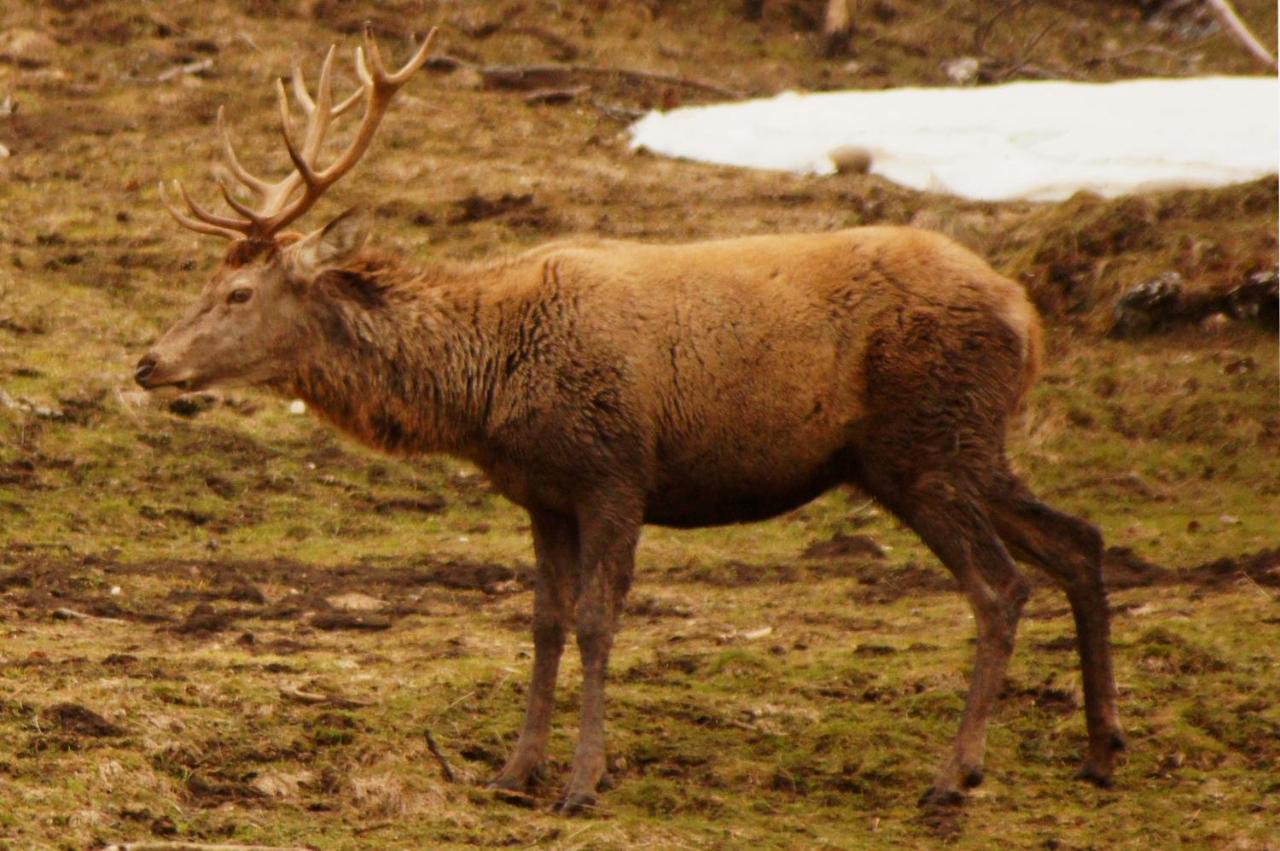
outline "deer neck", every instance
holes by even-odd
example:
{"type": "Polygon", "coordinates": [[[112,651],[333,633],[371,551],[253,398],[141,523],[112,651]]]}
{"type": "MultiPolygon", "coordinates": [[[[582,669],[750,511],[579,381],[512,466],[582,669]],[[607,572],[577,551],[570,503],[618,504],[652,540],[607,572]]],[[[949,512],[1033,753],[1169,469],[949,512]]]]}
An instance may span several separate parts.
{"type": "Polygon", "coordinates": [[[393,453],[445,452],[465,455],[482,437],[495,386],[474,293],[444,285],[365,286],[368,280],[333,281],[335,292],[314,300],[306,343],[297,369],[287,389],[324,418],[371,447],[393,453]]]}

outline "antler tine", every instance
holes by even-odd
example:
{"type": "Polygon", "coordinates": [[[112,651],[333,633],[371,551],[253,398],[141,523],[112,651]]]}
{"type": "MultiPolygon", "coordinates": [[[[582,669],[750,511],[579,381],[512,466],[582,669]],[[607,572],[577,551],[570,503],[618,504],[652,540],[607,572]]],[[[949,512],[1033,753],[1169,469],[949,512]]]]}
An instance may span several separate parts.
{"type": "Polygon", "coordinates": [[[375,78],[380,81],[384,80],[387,76],[378,45],[374,37],[371,23],[365,21],[363,28],[363,36],[365,52],[372,65],[375,78]]]}
{"type": "MultiPolygon", "coordinates": [[[[315,105],[306,87],[305,79],[300,65],[294,64],[291,79],[295,98],[308,114],[313,110],[315,105]]],[[[342,116],[358,103],[364,93],[363,88],[359,88],[331,110],[331,117],[336,118],[342,116]]]]}
{"type": "Polygon", "coordinates": [[[374,87],[374,80],[368,68],[366,61],[364,48],[358,45],[355,49],[355,66],[358,77],[362,85],[362,90],[371,89],[374,87]]]}
{"type": "Polygon", "coordinates": [[[297,177],[308,187],[308,192],[318,189],[322,192],[320,177],[306,160],[302,153],[295,147],[287,129],[282,129],[282,135],[286,150],[295,168],[295,172],[291,177],[297,177]]]}
{"type": "Polygon", "coordinates": [[[415,53],[405,64],[401,69],[394,74],[388,76],[388,82],[398,87],[404,83],[425,64],[428,58],[428,53],[438,31],[434,26],[428,33],[424,40],[415,53]]]}
{"type": "Polygon", "coordinates": [[[316,96],[309,111],[302,149],[304,156],[314,159],[319,150],[331,121],[332,93],[331,81],[332,67],[337,45],[331,45],[325,56],[317,85],[316,96]]]}
{"type": "Polygon", "coordinates": [[[306,86],[300,62],[295,62],[292,68],[291,81],[295,97],[306,113],[310,114],[314,108],[315,105],[306,86]]]}
{"type": "Polygon", "coordinates": [[[157,184],[159,196],[164,207],[180,226],[202,234],[232,238],[238,238],[242,236],[241,232],[200,222],[187,216],[177,209],[169,197],[162,180],[157,184]]]}
{"type": "Polygon", "coordinates": [[[232,209],[244,216],[256,227],[260,228],[265,220],[258,213],[234,198],[229,188],[222,179],[217,179],[217,184],[224,200],[232,209]]]}
{"type": "Polygon", "coordinates": [[[277,78],[275,84],[280,121],[283,132],[288,135],[292,120],[287,96],[284,87],[282,78],[277,78]]]}
{"type": "Polygon", "coordinates": [[[190,212],[199,220],[214,226],[244,234],[248,233],[252,230],[254,223],[217,215],[208,211],[199,205],[192,199],[181,181],[175,179],[174,183],[190,212]]]}
{"type": "Polygon", "coordinates": [[[300,148],[295,142],[289,100],[283,77],[275,81],[282,138],[295,170],[278,182],[267,181],[249,172],[236,155],[226,123],[224,108],[218,111],[218,127],[230,172],[239,181],[259,196],[256,210],[236,199],[226,182],[219,177],[218,185],[225,203],[244,219],[217,215],[196,204],[180,181],[174,182],[191,215],[181,212],[171,201],[162,184],[160,194],[165,207],[182,226],[201,233],[231,237],[268,238],[309,210],[328,187],[353,168],[366,151],[394,94],[425,62],[437,31],[433,28],[408,62],[394,73],[387,72],[371,28],[366,24],[363,46],[356,49],[355,66],[362,87],[337,105],[333,106],[332,69],[336,48],[331,46],[324,59],[314,98],[308,90],[301,68],[295,65],[291,80],[294,95],[307,117],[300,148]],[[346,112],[360,99],[365,101],[364,115],[350,144],[326,169],[315,163],[332,120],[346,112]]]}
{"type": "Polygon", "coordinates": [[[225,123],[225,106],[219,106],[217,117],[217,123],[223,145],[224,154],[227,160],[231,172],[240,182],[259,194],[265,193],[269,187],[269,183],[247,171],[240,162],[234,148],[229,131],[225,123]]]}
{"type": "MultiPolygon", "coordinates": [[[[393,75],[387,74],[383,65],[370,27],[366,27],[365,37],[367,52],[357,49],[357,72],[364,84],[365,112],[355,137],[341,155],[326,168],[317,171],[305,143],[301,150],[295,145],[290,131],[291,120],[282,82],[277,82],[283,137],[287,152],[296,169],[293,175],[304,187],[302,194],[294,201],[271,215],[261,228],[270,233],[301,216],[316,202],[326,189],[354,167],[369,146],[393,95],[425,61],[436,32],[434,27],[409,62],[393,75]],[[372,73],[364,60],[367,54],[375,67],[372,73]]],[[[289,187],[290,193],[299,184],[295,183],[289,187]]],[[[287,193],[277,197],[288,197],[287,193]]]]}
{"type": "MultiPolygon", "coordinates": [[[[373,78],[383,86],[397,88],[409,79],[425,62],[438,29],[433,26],[411,59],[395,73],[388,73],[383,62],[379,47],[374,37],[371,24],[366,21],[363,34],[366,53],[373,66],[373,78]]],[[[358,62],[358,66],[367,73],[368,69],[363,67],[363,62],[358,62]]]]}

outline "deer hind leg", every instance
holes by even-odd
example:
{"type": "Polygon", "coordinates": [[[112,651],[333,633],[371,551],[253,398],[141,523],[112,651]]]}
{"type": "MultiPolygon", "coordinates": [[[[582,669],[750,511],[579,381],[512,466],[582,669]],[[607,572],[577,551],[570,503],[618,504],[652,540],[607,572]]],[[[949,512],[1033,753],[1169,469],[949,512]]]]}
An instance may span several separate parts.
{"type": "Polygon", "coordinates": [[[898,498],[896,511],[955,576],[973,611],[977,629],[976,659],[960,725],[951,756],[945,761],[919,803],[923,804],[958,804],[963,798],[963,789],[978,785],[982,780],[988,722],[999,693],[1012,654],[1020,612],[1031,591],[1028,581],[1018,572],[977,497],[962,477],[930,472],[918,479],[908,499],[898,498]]]}
{"type": "Polygon", "coordinates": [[[490,788],[506,792],[523,793],[542,760],[549,733],[557,675],[573,605],[579,550],[577,525],[573,519],[550,513],[534,511],[531,515],[537,571],[533,620],[534,659],[525,720],[515,748],[501,771],[489,784],[490,788]]]}
{"type": "Polygon", "coordinates": [[[1117,712],[1117,694],[1111,658],[1109,612],[1102,576],[1102,537],[1094,526],[1078,518],[1057,511],[1040,502],[1011,472],[988,502],[995,528],[1016,558],[1044,569],[1065,589],[1074,615],[1082,674],[1089,751],[1078,776],[1105,787],[1110,785],[1115,757],[1125,744],[1117,712]]]}
{"type": "Polygon", "coordinates": [[[581,537],[580,567],[576,607],[576,630],[583,671],[579,736],[573,759],[570,778],[558,806],[561,812],[571,814],[593,807],[597,788],[605,777],[606,761],[604,730],[605,684],[609,656],[618,620],[633,576],[634,555],[642,520],[642,504],[614,496],[586,504],[579,514],[581,537]]]}

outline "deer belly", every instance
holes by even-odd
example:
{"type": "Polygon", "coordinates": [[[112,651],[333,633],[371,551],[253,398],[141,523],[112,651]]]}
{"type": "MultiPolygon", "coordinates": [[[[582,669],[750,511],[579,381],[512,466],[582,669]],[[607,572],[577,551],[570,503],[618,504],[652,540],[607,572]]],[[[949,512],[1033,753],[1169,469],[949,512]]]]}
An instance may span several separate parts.
{"type": "Polygon", "coordinates": [[[804,505],[842,481],[836,459],[814,465],[795,458],[795,465],[787,464],[785,459],[755,470],[728,467],[703,459],[703,463],[689,463],[680,468],[668,467],[646,497],[645,522],[660,525],[683,528],[750,522],[771,518],[804,505]]]}

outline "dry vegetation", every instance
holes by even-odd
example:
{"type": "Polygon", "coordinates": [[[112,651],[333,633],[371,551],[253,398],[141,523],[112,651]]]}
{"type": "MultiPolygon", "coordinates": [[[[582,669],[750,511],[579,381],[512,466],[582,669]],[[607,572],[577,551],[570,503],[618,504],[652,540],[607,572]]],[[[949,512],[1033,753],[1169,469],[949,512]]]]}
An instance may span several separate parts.
{"type": "MultiPolygon", "coordinates": [[[[801,178],[671,162],[627,153],[619,112],[708,97],[682,85],[590,75],[568,104],[526,104],[523,92],[489,88],[475,66],[556,61],[685,75],[741,92],[945,82],[944,60],[975,55],[984,79],[1252,73],[1251,59],[1184,3],[1144,18],[1127,2],[867,2],[851,58],[815,60],[817,2],[770,1],[759,25],[739,20],[736,2],[380,3],[375,13],[332,1],[8,2],[0,11],[0,99],[17,104],[0,129],[0,325],[0,848],[82,848],[142,838],[333,848],[487,846],[722,848],[900,847],[1274,847],[1280,815],[1280,670],[1280,417],[1274,325],[1215,320],[1130,341],[1105,337],[1119,293],[1173,270],[1191,292],[1223,292],[1276,265],[1277,182],[1108,202],[1082,195],[1057,205],[979,204],[903,191],[872,177],[801,178]],[[1026,284],[1049,319],[1049,364],[1011,441],[1016,464],[1050,500],[1099,522],[1108,539],[1118,676],[1132,746],[1114,790],[1102,792],[1069,779],[1085,738],[1066,602],[1047,585],[1036,590],[991,739],[986,783],[954,820],[922,820],[913,804],[960,712],[972,625],[963,601],[919,542],[855,494],[836,493],[770,524],[696,532],[646,531],[634,597],[616,651],[609,717],[615,787],[592,818],[564,820],[546,812],[569,760],[570,739],[554,738],[548,775],[530,809],[495,800],[470,781],[493,773],[515,737],[528,663],[527,523],[467,468],[445,459],[391,460],[365,453],[264,395],[146,403],[131,393],[128,370],[215,263],[217,249],[168,223],[153,195],[157,178],[178,175],[207,189],[215,108],[226,101],[251,164],[279,163],[268,81],[327,40],[345,41],[367,15],[388,40],[441,22],[444,49],[467,65],[425,73],[404,92],[370,158],[312,219],[359,201],[377,211],[380,241],[418,259],[488,256],[575,232],[663,240],[887,222],[949,230],[1026,284]],[[429,730],[458,779],[448,783],[425,738],[429,730]]],[[[1276,45],[1274,4],[1237,3],[1266,45],[1276,45]]],[[[571,728],[578,670],[568,654],[558,722],[571,728]]]]}

